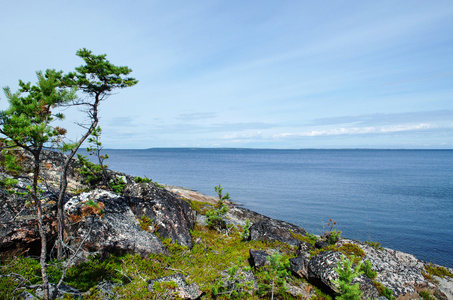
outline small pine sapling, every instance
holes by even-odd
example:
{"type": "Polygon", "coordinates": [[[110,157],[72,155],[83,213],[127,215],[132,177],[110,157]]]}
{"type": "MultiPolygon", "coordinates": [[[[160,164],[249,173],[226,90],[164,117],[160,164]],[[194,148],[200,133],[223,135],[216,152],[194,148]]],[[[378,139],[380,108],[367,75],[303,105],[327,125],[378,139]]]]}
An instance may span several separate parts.
{"type": "Polygon", "coordinates": [[[362,265],[360,261],[353,269],[353,264],[355,257],[352,255],[350,260],[342,254],[340,263],[339,261],[335,270],[339,276],[339,278],[331,281],[336,285],[340,292],[340,295],[335,299],[344,300],[360,300],[362,296],[362,293],[359,286],[359,283],[351,284],[353,279],[364,273],[360,270],[362,265]]]}
{"type": "Polygon", "coordinates": [[[222,202],[225,200],[230,199],[230,197],[228,193],[224,194],[226,195],[222,195],[223,187],[222,189],[220,184],[214,188],[217,193],[219,198],[219,202],[216,209],[212,209],[207,211],[206,214],[207,219],[206,222],[208,226],[219,231],[227,228],[225,220],[225,215],[229,210],[228,206],[222,202]]]}
{"type": "Polygon", "coordinates": [[[278,252],[274,252],[272,255],[267,257],[269,264],[265,267],[263,279],[261,283],[259,283],[260,294],[263,295],[271,293],[271,299],[274,299],[274,294],[282,294],[286,292],[286,277],[290,274],[288,273],[289,265],[289,261],[280,254],[278,252]]]}
{"type": "Polygon", "coordinates": [[[247,218],[246,223],[241,234],[241,237],[243,241],[248,240],[248,239],[250,235],[250,220],[248,219],[247,218]]]}

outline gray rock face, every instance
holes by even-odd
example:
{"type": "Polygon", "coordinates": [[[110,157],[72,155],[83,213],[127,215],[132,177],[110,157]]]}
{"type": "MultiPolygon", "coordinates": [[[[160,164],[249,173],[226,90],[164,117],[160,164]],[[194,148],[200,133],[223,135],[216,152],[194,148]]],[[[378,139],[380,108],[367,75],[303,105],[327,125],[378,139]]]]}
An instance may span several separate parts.
{"type": "Polygon", "coordinates": [[[247,293],[251,295],[255,291],[258,289],[258,285],[257,285],[255,277],[252,271],[248,271],[241,269],[243,268],[239,268],[234,275],[229,274],[228,270],[224,270],[220,273],[222,277],[223,289],[226,291],[242,291],[247,293]]]}
{"type": "Polygon", "coordinates": [[[124,194],[128,201],[131,209],[139,220],[143,215],[152,219],[158,233],[163,237],[168,238],[182,245],[192,248],[193,244],[190,231],[194,226],[196,217],[189,204],[177,197],[172,193],[166,190],[154,186],[154,184],[140,183],[133,183],[126,186],[124,194]]]}
{"type": "Polygon", "coordinates": [[[266,251],[250,249],[249,252],[250,256],[249,261],[251,266],[257,268],[257,269],[260,268],[264,267],[266,265],[270,264],[270,263],[267,258],[270,255],[265,252],[266,251]]]}
{"type": "Polygon", "coordinates": [[[308,267],[308,280],[318,286],[326,290],[329,290],[334,293],[338,293],[339,291],[336,287],[331,281],[338,279],[338,275],[334,269],[337,267],[337,262],[341,261],[341,253],[334,251],[330,251],[328,252],[324,252],[313,258],[309,260],[308,267]]]}
{"type": "MultiPolygon", "coordinates": [[[[30,255],[39,256],[40,252],[40,237],[38,231],[38,223],[36,217],[36,209],[33,204],[27,203],[26,198],[15,194],[10,194],[4,189],[0,187],[0,257],[8,257],[16,255],[20,253],[26,253],[30,255]]],[[[49,240],[55,233],[55,217],[51,209],[55,206],[55,200],[54,193],[45,186],[40,186],[40,189],[44,190],[45,194],[42,200],[44,229],[49,240]]],[[[24,177],[18,178],[18,182],[13,190],[20,193],[28,191],[26,187],[31,184],[31,178],[24,177]]],[[[0,178],[11,177],[3,173],[0,173],[0,178]]]]}
{"type": "Polygon", "coordinates": [[[271,219],[269,220],[262,220],[254,224],[250,228],[250,240],[257,240],[278,241],[283,242],[292,246],[298,246],[301,242],[292,236],[291,232],[296,234],[305,235],[306,233],[304,229],[292,224],[282,221],[271,219]]]}
{"type": "Polygon", "coordinates": [[[133,254],[137,253],[143,256],[153,253],[165,253],[165,248],[159,239],[153,234],[143,230],[140,228],[137,220],[124,197],[118,195],[108,191],[97,189],[72,198],[65,204],[65,211],[68,216],[69,224],[68,234],[69,244],[74,246],[79,242],[84,239],[82,256],[86,256],[94,252],[103,255],[110,253],[124,254],[126,253],[133,254]],[[104,206],[104,214],[97,214],[89,209],[86,203],[90,199],[100,207],[104,206]]]}
{"type": "Polygon", "coordinates": [[[385,248],[382,250],[376,249],[365,243],[363,243],[346,239],[343,239],[336,244],[340,246],[345,243],[352,243],[358,245],[365,253],[364,260],[369,260],[372,264],[373,268],[378,274],[374,280],[381,283],[386,287],[393,291],[393,295],[398,299],[418,297],[417,291],[426,290],[431,290],[435,289],[435,285],[429,282],[423,277],[422,272],[425,272],[424,263],[418,259],[413,255],[385,248]]]}
{"type": "MultiPolygon", "coordinates": [[[[334,251],[322,253],[310,260],[308,264],[308,277],[309,281],[326,290],[333,294],[339,293],[338,287],[331,281],[338,279],[339,275],[335,270],[337,267],[342,255],[341,253],[334,251]]],[[[352,284],[358,283],[363,294],[362,299],[375,299],[379,297],[379,293],[377,289],[374,285],[371,279],[364,275],[361,275],[353,279],[352,284]]]]}
{"type": "MultiPolygon", "coordinates": [[[[198,299],[202,294],[197,284],[195,283],[188,285],[185,279],[184,275],[180,274],[173,275],[161,278],[148,280],[147,283],[150,290],[154,290],[153,289],[155,283],[172,282],[176,283],[178,287],[174,291],[173,295],[164,295],[167,296],[175,296],[180,297],[177,299],[198,299]]],[[[165,299],[169,299],[166,296],[165,299]]]]}
{"type": "Polygon", "coordinates": [[[300,256],[293,258],[289,259],[290,265],[290,270],[294,273],[295,273],[302,278],[308,278],[308,269],[309,259],[301,256],[300,256]]]}

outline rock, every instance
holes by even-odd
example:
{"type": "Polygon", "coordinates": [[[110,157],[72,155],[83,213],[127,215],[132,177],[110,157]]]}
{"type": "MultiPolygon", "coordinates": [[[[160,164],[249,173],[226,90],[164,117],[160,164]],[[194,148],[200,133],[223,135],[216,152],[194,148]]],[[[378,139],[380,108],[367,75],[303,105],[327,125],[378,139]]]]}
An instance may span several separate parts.
{"type": "MultiPolygon", "coordinates": [[[[19,255],[25,253],[35,256],[40,256],[40,236],[38,230],[38,225],[35,206],[31,203],[27,203],[26,198],[13,193],[8,193],[4,188],[0,188],[0,258],[4,258],[19,255]]],[[[44,186],[40,186],[40,189],[44,190],[47,197],[42,198],[44,228],[48,241],[48,249],[52,248],[52,238],[55,234],[56,230],[56,221],[55,216],[49,208],[54,206],[55,200],[53,192],[44,186]]],[[[26,187],[31,184],[31,179],[25,176],[17,178],[18,182],[12,190],[19,193],[28,191],[26,187]]],[[[11,177],[4,173],[0,173],[0,178],[11,177]]]]}
{"type": "MultiPolygon", "coordinates": [[[[453,300],[453,278],[446,277],[442,278],[437,276],[433,276],[436,281],[437,279],[437,283],[438,291],[437,289],[434,293],[436,297],[440,299],[445,298],[443,299],[453,300]]],[[[450,272],[453,273],[451,269],[450,268],[450,272]]]]}
{"type": "Polygon", "coordinates": [[[320,249],[325,248],[329,246],[329,245],[330,244],[325,241],[316,241],[315,246],[316,249],[320,249]]]}
{"type": "Polygon", "coordinates": [[[302,283],[300,287],[299,286],[295,286],[288,284],[286,285],[287,291],[287,293],[291,294],[294,297],[300,297],[303,299],[312,299],[314,295],[315,297],[315,292],[311,285],[310,285],[306,283],[302,283]]]}
{"type": "Polygon", "coordinates": [[[20,300],[36,300],[37,298],[33,295],[31,294],[27,291],[23,291],[23,292],[18,295],[20,296],[18,296],[20,300]]]}
{"type": "Polygon", "coordinates": [[[183,274],[177,274],[161,278],[148,280],[147,283],[150,290],[154,289],[154,283],[174,282],[178,286],[175,290],[173,294],[180,298],[177,299],[198,299],[202,294],[197,284],[195,283],[188,285],[183,274]]]}
{"type": "Polygon", "coordinates": [[[116,292],[113,290],[117,287],[122,286],[119,284],[113,283],[109,281],[104,281],[100,283],[93,289],[89,291],[92,293],[96,293],[97,297],[100,299],[116,299],[120,298],[120,295],[116,292]]]}
{"type": "MultiPolygon", "coordinates": [[[[340,293],[333,281],[339,278],[338,274],[335,270],[337,267],[342,255],[340,252],[332,251],[324,252],[313,258],[309,261],[308,268],[308,279],[310,282],[334,295],[340,293]]],[[[370,279],[364,275],[361,275],[353,279],[352,284],[359,283],[360,289],[362,291],[364,299],[374,299],[379,297],[379,293],[377,289],[374,285],[371,279],[370,279]]]]}
{"type": "Polygon", "coordinates": [[[308,278],[308,269],[309,259],[305,257],[301,256],[300,256],[293,258],[289,259],[290,265],[290,270],[297,275],[302,278],[308,278]]]}
{"type": "Polygon", "coordinates": [[[362,292],[362,299],[375,299],[379,297],[379,292],[375,286],[374,285],[372,280],[365,275],[361,275],[352,280],[352,284],[356,284],[358,281],[360,289],[362,292]]]}
{"type": "Polygon", "coordinates": [[[133,254],[137,253],[144,257],[151,253],[165,253],[165,248],[159,239],[153,234],[141,229],[131,209],[128,205],[128,201],[123,197],[108,191],[99,189],[84,193],[72,198],[65,204],[65,211],[68,217],[68,244],[75,247],[84,238],[81,256],[86,257],[93,253],[99,253],[102,255],[108,255],[109,253],[124,254],[133,254]],[[87,204],[87,200],[91,200],[100,207],[104,204],[103,213],[97,213],[94,209],[90,209],[87,204]]]}
{"type": "Polygon", "coordinates": [[[152,219],[161,237],[168,238],[182,245],[192,248],[193,244],[190,230],[193,229],[195,222],[195,214],[191,209],[189,204],[165,189],[157,187],[152,183],[133,183],[127,185],[124,191],[124,195],[130,204],[130,207],[139,220],[143,215],[152,219]]]}
{"type": "Polygon", "coordinates": [[[234,275],[229,274],[229,270],[225,270],[221,271],[223,287],[222,289],[228,291],[238,291],[238,292],[242,291],[252,295],[254,291],[258,290],[258,286],[256,282],[254,274],[249,270],[243,270],[242,268],[238,268],[238,269],[234,275]]]}
{"type": "Polygon", "coordinates": [[[340,292],[332,282],[332,280],[338,279],[338,275],[334,269],[337,267],[337,262],[341,261],[341,253],[334,251],[330,251],[328,252],[322,252],[317,256],[310,259],[308,266],[308,280],[315,285],[322,289],[329,290],[331,294],[340,292]]]}
{"type": "Polygon", "coordinates": [[[340,246],[346,243],[350,243],[358,245],[365,253],[364,260],[369,260],[377,274],[377,276],[374,280],[381,283],[386,287],[393,291],[393,295],[398,299],[408,299],[418,297],[418,291],[425,290],[433,290],[437,287],[432,283],[428,281],[423,277],[422,272],[426,272],[424,263],[418,259],[413,255],[385,248],[382,250],[374,248],[365,243],[355,241],[346,239],[343,239],[335,245],[340,246]]]}
{"type": "Polygon", "coordinates": [[[256,268],[257,269],[265,266],[266,265],[270,264],[269,260],[266,258],[270,255],[265,252],[266,251],[250,249],[249,251],[250,255],[249,261],[251,266],[256,268]]]}
{"type": "Polygon", "coordinates": [[[287,244],[293,246],[297,246],[301,243],[290,233],[304,235],[306,234],[305,230],[295,225],[282,221],[271,219],[269,220],[262,220],[254,224],[250,228],[250,240],[256,240],[279,241],[287,244]]]}
{"type": "MultiPolygon", "coordinates": [[[[73,287],[65,285],[61,285],[58,290],[56,295],[56,299],[61,299],[65,298],[65,295],[70,296],[73,298],[78,299],[82,299],[82,295],[80,291],[73,287]]],[[[41,287],[36,288],[36,294],[39,299],[41,299],[44,297],[44,293],[41,287]]],[[[52,293],[54,293],[56,285],[52,284],[50,284],[49,293],[52,298],[52,293]]]]}
{"type": "Polygon", "coordinates": [[[305,242],[300,242],[299,247],[296,252],[296,256],[302,256],[308,258],[310,257],[310,255],[309,251],[314,250],[314,246],[312,244],[305,242]]]}

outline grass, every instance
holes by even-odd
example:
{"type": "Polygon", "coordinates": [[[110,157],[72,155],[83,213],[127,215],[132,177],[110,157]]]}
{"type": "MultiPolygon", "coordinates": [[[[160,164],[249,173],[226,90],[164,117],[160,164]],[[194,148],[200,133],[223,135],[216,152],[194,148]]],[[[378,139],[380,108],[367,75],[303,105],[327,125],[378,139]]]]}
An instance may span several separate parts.
{"type": "MultiPolygon", "coordinates": [[[[96,289],[96,285],[103,281],[109,281],[117,284],[113,292],[123,299],[159,299],[163,294],[162,288],[153,291],[148,287],[147,280],[159,278],[179,273],[185,275],[188,284],[197,283],[201,291],[206,292],[202,299],[228,299],[228,295],[213,296],[212,288],[219,283],[221,272],[234,266],[242,268],[249,266],[249,249],[266,250],[272,249],[279,252],[286,259],[294,257],[296,249],[283,243],[277,242],[255,241],[242,241],[240,229],[233,229],[228,236],[221,234],[215,230],[197,224],[192,231],[193,240],[197,241],[191,249],[177,244],[168,239],[161,239],[168,251],[167,255],[153,254],[146,258],[136,255],[110,256],[102,261],[95,257],[70,268],[66,278],[65,283],[85,292],[84,299],[98,299],[102,296],[100,291],[96,289]]],[[[0,269],[0,274],[16,273],[21,275],[27,280],[27,284],[36,284],[41,283],[39,263],[36,259],[22,257],[5,263],[0,269]]],[[[17,285],[17,280],[9,278],[0,278],[0,299],[12,299],[18,294],[14,289],[17,285]]],[[[50,268],[51,281],[55,282],[61,274],[55,261],[50,268]]],[[[285,280],[290,284],[298,286],[305,281],[290,275],[285,280]]],[[[309,288],[316,292],[316,298],[330,299],[314,287],[309,288]]],[[[259,296],[256,292],[247,299],[267,299],[259,296]]],[[[288,294],[284,294],[282,299],[301,299],[288,294]]],[[[254,271],[256,279],[259,283],[261,277],[259,271],[254,271]]]]}

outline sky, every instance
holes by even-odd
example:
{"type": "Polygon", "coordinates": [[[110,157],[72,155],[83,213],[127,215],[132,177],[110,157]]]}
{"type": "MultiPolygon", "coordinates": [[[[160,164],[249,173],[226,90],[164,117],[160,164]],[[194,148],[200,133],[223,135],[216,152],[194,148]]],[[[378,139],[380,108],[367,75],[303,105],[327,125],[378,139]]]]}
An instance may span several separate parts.
{"type": "MultiPolygon", "coordinates": [[[[18,90],[18,80],[36,82],[36,71],[48,69],[72,71],[84,62],[74,54],[79,48],[87,48],[95,54],[107,54],[107,59],[115,65],[130,67],[139,83],[133,87],[117,91],[100,106],[103,147],[120,149],[141,149],[159,147],[213,147],[290,149],[327,148],[453,149],[453,2],[440,0],[380,1],[231,0],[105,1],[70,1],[3,1],[0,13],[0,86],[18,90]]],[[[83,113],[68,109],[63,127],[68,128],[68,138],[78,138],[83,131],[75,123],[84,119],[83,113]]],[[[0,110],[7,107],[5,96],[0,93],[0,110]]]]}

